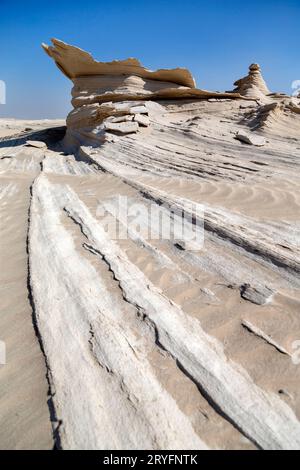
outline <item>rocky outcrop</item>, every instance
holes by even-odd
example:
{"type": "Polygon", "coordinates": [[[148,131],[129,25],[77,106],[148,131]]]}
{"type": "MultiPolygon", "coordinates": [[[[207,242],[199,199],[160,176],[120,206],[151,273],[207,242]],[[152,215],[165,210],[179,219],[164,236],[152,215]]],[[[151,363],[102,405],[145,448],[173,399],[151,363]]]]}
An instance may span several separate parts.
{"type": "Polygon", "coordinates": [[[55,406],[59,416],[64,416],[61,432],[63,448],[108,448],[113,442],[122,448],[160,448],[173,449],[179,446],[204,449],[208,446],[195,432],[191,423],[166,391],[162,388],[149,363],[149,359],[140,349],[139,328],[135,333],[130,326],[129,312],[124,316],[119,298],[106,288],[104,280],[84,257],[77,252],[73,238],[60,222],[62,212],[79,226],[85,238],[83,248],[92,254],[98,262],[106,264],[118,283],[124,299],[155,329],[158,345],[171,356],[217,408],[247,436],[262,449],[297,449],[300,444],[300,424],[291,409],[275,395],[264,391],[255,385],[249,376],[236,364],[227,358],[220,343],[205,333],[198,321],[187,316],[180,307],[166,298],[130,260],[118,244],[111,240],[86,206],[70,188],[51,184],[45,175],[41,175],[34,184],[30,218],[29,247],[31,280],[38,321],[53,374],[53,382],[58,384],[54,398],[55,406]],[[40,279],[46,279],[52,290],[51,302],[45,297],[44,286],[40,279]],[[52,346],[54,340],[60,343],[64,361],[52,346]],[[68,288],[78,293],[71,300],[68,296],[68,288]],[[80,273],[81,283],[77,284],[77,273],[80,273]],[[105,377],[109,372],[111,379],[107,381],[105,377]],[[80,375],[76,372],[80,363],[80,375]]]}
{"type": "Polygon", "coordinates": [[[248,132],[243,131],[239,131],[236,135],[235,138],[240,141],[247,144],[251,145],[260,146],[264,146],[265,144],[265,138],[263,137],[247,133],[248,132]]]}
{"type": "Polygon", "coordinates": [[[282,135],[285,131],[289,127],[291,136],[296,137],[300,131],[300,119],[295,115],[300,114],[300,104],[298,98],[289,96],[284,93],[271,93],[268,88],[262,75],[259,64],[252,64],[249,68],[249,72],[247,76],[235,82],[236,87],[233,91],[240,94],[245,97],[252,98],[256,100],[258,104],[257,108],[253,110],[245,117],[245,121],[252,131],[261,131],[275,135],[282,135]]]}
{"type": "MultiPolygon", "coordinates": [[[[64,74],[73,81],[72,98],[73,109],[67,117],[67,133],[65,139],[65,148],[72,151],[82,145],[98,146],[118,135],[123,135],[150,131],[152,122],[159,114],[164,115],[164,106],[154,106],[164,101],[179,100],[206,100],[211,101],[240,99],[257,101],[259,106],[246,117],[246,122],[252,130],[266,129],[273,134],[281,132],[281,120],[284,119],[284,126],[289,125],[296,135],[299,131],[300,125],[294,115],[300,113],[299,99],[280,93],[270,93],[261,73],[259,64],[250,64],[248,76],[234,82],[236,87],[232,92],[219,93],[198,89],[190,72],[185,68],[149,70],[142,66],[137,59],[115,60],[111,62],[97,62],[88,52],[53,38],[51,47],[43,44],[44,49],[64,74]],[[279,116],[284,110],[284,116],[279,116]]],[[[254,135],[247,140],[257,139],[254,135]]]]}
{"type": "Polygon", "coordinates": [[[245,118],[245,122],[252,131],[258,131],[261,133],[280,136],[287,130],[291,138],[298,138],[300,131],[300,109],[299,104],[296,99],[291,99],[291,97],[287,97],[283,98],[283,96],[270,95],[269,100],[272,100],[268,104],[264,104],[251,111],[245,118]]]}
{"type": "Polygon", "coordinates": [[[240,287],[240,289],[241,297],[255,304],[259,305],[263,305],[271,301],[274,294],[273,290],[265,286],[259,286],[259,288],[251,286],[250,284],[245,284],[240,287]]]}
{"type": "Polygon", "coordinates": [[[195,88],[195,83],[193,77],[187,69],[182,68],[170,69],[162,69],[155,71],[151,71],[142,66],[138,60],[134,58],[130,58],[125,60],[115,60],[111,62],[96,62],[90,54],[77,47],[67,44],[62,41],[56,39],[52,39],[53,47],[42,43],[42,46],[48,55],[54,59],[57,65],[67,77],[73,80],[80,77],[91,76],[109,76],[122,77],[135,76],[144,79],[162,81],[184,86],[191,88],[195,88]]]}
{"type": "Polygon", "coordinates": [[[133,58],[108,62],[98,62],[87,52],[58,40],[52,39],[53,46],[43,45],[44,50],[51,57],[62,72],[73,81],[72,102],[74,109],[67,118],[68,131],[65,143],[69,146],[90,142],[96,145],[105,141],[107,132],[114,132],[122,134],[136,132],[150,126],[151,119],[140,116],[148,113],[148,109],[144,113],[133,109],[135,106],[134,101],[140,101],[139,106],[145,106],[145,101],[150,101],[178,99],[194,99],[225,98],[230,99],[243,98],[237,93],[220,93],[201,90],[196,88],[194,79],[188,70],[183,68],[169,69],[160,69],[156,71],[151,71],[142,66],[138,60],[133,58]],[[107,125],[103,124],[106,119],[111,116],[119,118],[118,125],[112,125],[112,121],[107,125]],[[137,125],[128,123],[131,119],[127,118],[128,114],[137,115],[132,119],[137,125]],[[125,124],[120,124],[122,120],[123,115],[125,124]],[[122,103],[121,107],[116,103],[122,103]]]}
{"type": "Polygon", "coordinates": [[[270,93],[261,73],[260,66],[257,64],[251,64],[249,67],[249,72],[247,76],[241,79],[237,80],[234,84],[236,87],[234,91],[235,92],[247,97],[250,97],[256,99],[263,100],[264,102],[266,96],[270,93]]]}

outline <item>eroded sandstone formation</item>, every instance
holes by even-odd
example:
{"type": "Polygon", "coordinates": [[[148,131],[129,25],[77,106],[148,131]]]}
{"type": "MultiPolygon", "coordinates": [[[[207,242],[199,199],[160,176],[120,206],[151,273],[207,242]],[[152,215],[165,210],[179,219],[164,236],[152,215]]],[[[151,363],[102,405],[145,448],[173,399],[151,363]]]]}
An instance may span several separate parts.
{"type": "Polygon", "coordinates": [[[299,98],[269,92],[257,65],[251,67],[249,76],[237,82],[235,93],[213,93],[197,90],[189,72],[183,69],[149,72],[133,59],[105,64],[94,61],[88,53],[54,40],[54,46],[46,50],[73,83],[73,109],[67,119],[68,131],[64,141],[64,122],[17,122],[0,120],[0,206],[3,229],[0,234],[5,268],[0,274],[2,284],[0,331],[14,353],[0,372],[4,398],[0,404],[0,446],[14,448],[113,449],[300,449],[300,368],[295,362],[300,334],[299,301],[300,245],[299,98]],[[190,232],[197,224],[201,225],[204,245],[183,235],[164,233],[169,221],[176,225],[183,221],[190,232]],[[107,230],[107,218],[126,235],[119,237],[107,230]],[[38,337],[33,348],[33,324],[38,337]],[[152,214],[158,214],[159,230],[155,224],[152,214]]]}
{"type": "Polygon", "coordinates": [[[149,70],[142,66],[138,60],[133,58],[108,62],[98,62],[87,52],[53,38],[51,47],[43,44],[44,49],[64,74],[73,81],[72,98],[73,109],[67,117],[67,132],[64,142],[67,149],[71,150],[83,144],[98,146],[108,140],[113,140],[115,135],[124,135],[139,132],[149,132],[151,121],[155,120],[158,114],[163,114],[164,109],[161,105],[163,100],[235,99],[254,100],[258,105],[244,117],[249,129],[256,131],[262,129],[273,134],[279,134],[282,130],[282,125],[290,128],[293,136],[299,133],[299,118],[294,116],[300,113],[299,99],[280,93],[270,93],[258,64],[250,64],[248,76],[234,82],[236,87],[232,92],[220,93],[198,89],[190,72],[185,68],[149,70]]]}
{"type": "MultiPolygon", "coordinates": [[[[51,57],[62,72],[73,81],[72,98],[73,109],[67,119],[68,132],[65,143],[70,146],[89,141],[95,144],[103,142],[107,137],[107,132],[124,135],[137,132],[148,127],[151,120],[151,114],[158,112],[159,108],[146,102],[153,101],[179,99],[207,99],[211,98],[226,99],[232,99],[243,98],[239,93],[220,93],[197,89],[193,78],[190,72],[185,68],[167,69],[160,69],[156,71],[151,71],[142,66],[138,60],[133,58],[109,62],[98,62],[87,52],[58,40],[52,39],[53,46],[43,45],[44,50],[51,57]]],[[[160,107],[160,112],[164,111],[160,107]]]]}
{"type": "Polygon", "coordinates": [[[241,79],[237,80],[234,84],[237,88],[233,91],[244,96],[250,97],[256,99],[264,99],[266,95],[270,94],[264,79],[263,78],[260,70],[260,66],[257,64],[251,64],[249,67],[249,72],[247,76],[241,79]]]}

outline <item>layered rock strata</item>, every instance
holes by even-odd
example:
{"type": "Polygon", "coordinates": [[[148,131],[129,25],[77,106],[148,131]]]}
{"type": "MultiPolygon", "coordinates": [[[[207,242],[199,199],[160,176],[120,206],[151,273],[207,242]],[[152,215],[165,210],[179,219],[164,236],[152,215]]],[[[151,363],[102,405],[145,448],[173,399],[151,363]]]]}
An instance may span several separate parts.
{"type": "Polygon", "coordinates": [[[107,131],[111,133],[128,134],[136,132],[150,125],[151,120],[141,115],[148,115],[148,109],[141,112],[138,108],[146,105],[146,101],[152,101],[178,99],[200,99],[219,98],[229,99],[242,98],[238,93],[220,93],[201,90],[196,88],[194,79],[189,71],[183,68],[169,69],[160,69],[156,71],[151,71],[142,66],[138,60],[132,58],[124,60],[108,62],[97,62],[87,52],[53,38],[51,47],[43,44],[44,51],[51,57],[62,72],[73,81],[72,102],[74,109],[67,118],[68,131],[65,145],[71,146],[89,140],[95,144],[105,141],[107,131]],[[110,116],[114,118],[107,124],[103,124],[110,116]],[[116,104],[122,102],[122,106],[116,104]],[[135,104],[134,100],[140,102],[135,104]]]}
{"type": "Polygon", "coordinates": [[[252,64],[249,68],[249,72],[247,76],[235,82],[236,87],[233,91],[240,94],[245,97],[256,99],[258,105],[256,109],[250,111],[245,120],[250,128],[254,131],[262,130],[273,135],[280,135],[285,132],[285,129],[289,128],[291,136],[295,137],[299,135],[300,129],[300,121],[297,114],[300,114],[300,102],[299,98],[293,96],[289,96],[283,93],[272,93],[270,92],[262,75],[259,64],[252,64]]]}
{"type": "Polygon", "coordinates": [[[238,93],[244,96],[250,97],[256,99],[264,99],[270,92],[263,77],[262,76],[260,66],[257,64],[251,64],[249,67],[249,72],[247,76],[241,79],[237,80],[234,84],[236,87],[234,92],[238,93]]]}
{"type": "MultiPolygon", "coordinates": [[[[0,448],[129,449],[300,449],[299,287],[300,257],[299,99],[260,89],[262,100],[236,94],[211,96],[207,99],[157,98],[118,95],[113,80],[97,91],[98,79],[119,78],[120,62],[98,66],[87,54],[62,44],[53,57],[73,80],[93,80],[95,88],[74,93],[80,98],[68,118],[67,136],[63,141],[63,123],[45,123],[0,121],[0,207],[4,228],[1,233],[5,270],[1,270],[1,338],[9,347],[9,362],[1,367],[0,448]],[[174,233],[182,222],[191,230],[200,225],[202,237],[199,242],[174,233]],[[108,221],[122,232],[107,230],[108,221]],[[114,99],[105,100],[106,90],[114,99]]],[[[149,73],[135,62],[129,67],[138,75],[126,74],[119,79],[151,81],[161,87],[166,79],[173,90],[195,90],[188,74],[181,72],[149,73]]],[[[130,68],[122,62],[123,71],[130,68]]]]}

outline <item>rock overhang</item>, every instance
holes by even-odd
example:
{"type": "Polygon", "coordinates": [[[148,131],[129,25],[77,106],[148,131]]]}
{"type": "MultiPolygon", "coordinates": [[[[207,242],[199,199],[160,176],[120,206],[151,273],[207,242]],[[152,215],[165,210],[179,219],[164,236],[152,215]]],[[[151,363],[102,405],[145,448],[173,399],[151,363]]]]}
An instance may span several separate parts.
{"type": "Polygon", "coordinates": [[[173,83],[191,88],[195,88],[195,81],[190,72],[186,68],[164,69],[159,69],[153,72],[142,66],[138,59],[130,58],[123,60],[114,60],[110,62],[100,62],[95,60],[92,55],[77,47],[68,44],[58,39],[51,39],[53,46],[49,46],[43,43],[42,46],[46,53],[52,58],[63,73],[72,80],[79,77],[95,75],[134,75],[146,79],[163,81],[173,83]]]}

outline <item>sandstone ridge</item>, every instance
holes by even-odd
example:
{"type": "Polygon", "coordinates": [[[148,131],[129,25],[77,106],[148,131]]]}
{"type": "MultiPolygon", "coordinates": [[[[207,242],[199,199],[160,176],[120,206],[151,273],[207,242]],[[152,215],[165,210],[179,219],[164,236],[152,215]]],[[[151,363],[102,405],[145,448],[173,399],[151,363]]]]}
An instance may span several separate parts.
{"type": "Polygon", "coordinates": [[[65,43],[56,39],[52,39],[53,46],[42,45],[47,54],[51,57],[62,72],[73,81],[72,102],[74,109],[69,115],[67,121],[68,131],[67,135],[68,145],[90,141],[99,144],[105,140],[106,132],[123,134],[136,132],[141,128],[145,129],[150,123],[139,116],[128,118],[128,114],[132,116],[130,110],[134,105],[133,101],[142,101],[139,105],[144,105],[144,101],[153,101],[181,99],[248,99],[237,93],[220,93],[197,89],[191,73],[186,68],[166,69],[160,69],[156,71],[151,71],[142,66],[137,59],[115,60],[111,62],[96,62],[91,55],[83,50],[65,43]],[[118,118],[118,126],[106,125],[102,122],[110,116],[118,118]],[[137,124],[127,124],[131,120],[135,120],[137,124]],[[115,104],[123,102],[123,107],[115,104]],[[126,116],[123,123],[122,115],[126,116]]]}

